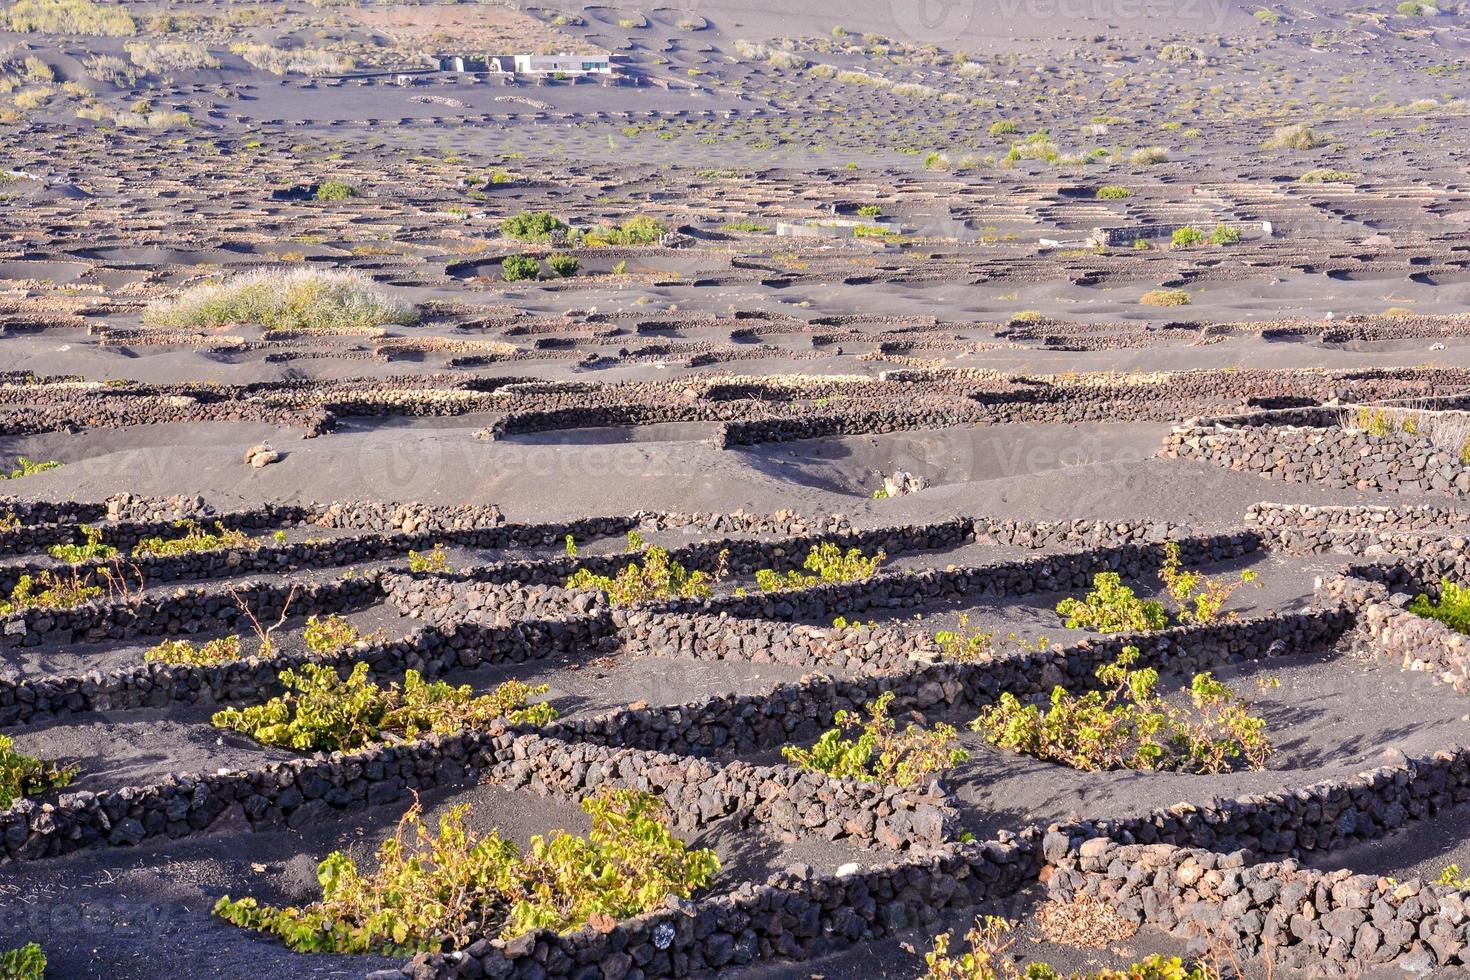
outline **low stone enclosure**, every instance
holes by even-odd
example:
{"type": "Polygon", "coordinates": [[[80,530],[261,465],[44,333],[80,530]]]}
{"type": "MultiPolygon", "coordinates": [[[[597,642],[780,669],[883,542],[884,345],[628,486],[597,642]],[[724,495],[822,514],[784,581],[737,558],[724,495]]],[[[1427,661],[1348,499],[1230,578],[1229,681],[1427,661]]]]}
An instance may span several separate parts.
{"type": "MultiPolygon", "coordinates": [[[[1024,422],[1159,421],[1208,416],[1219,422],[1257,406],[1316,406],[1331,401],[1372,404],[1384,399],[1416,399],[1422,412],[1461,408],[1442,393],[1464,390],[1470,378],[1465,369],[1428,367],[1354,370],[1263,370],[1016,376],[975,369],[903,367],[877,376],[766,376],[729,374],[617,383],[540,380],[522,376],[481,377],[461,372],[347,379],[310,385],[291,380],[237,386],[130,382],[110,386],[69,376],[43,377],[0,371],[0,437],[154,424],[255,422],[297,429],[306,439],[326,435],[349,419],[450,418],[486,412],[497,417],[476,434],[490,440],[572,428],[684,423],[707,424],[712,444],[729,449],[810,438],[1024,422]]],[[[494,352],[476,361],[584,357],[579,351],[518,347],[494,341],[494,352]]],[[[661,360],[681,353],[697,364],[720,360],[705,344],[684,345],[678,351],[660,343],[645,353],[661,360]]],[[[594,313],[560,325],[562,330],[639,330],[637,323],[611,328],[594,313]]],[[[384,350],[413,348],[415,340],[384,340],[384,350]]],[[[838,342],[841,333],[811,338],[815,346],[838,342]]],[[[607,344],[624,343],[628,337],[608,336],[607,344]]],[[[1261,425],[1281,425],[1262,415],[1261,425]]],[[[811,356],[783,350],[782,356],[811,356]]]]}
{"type": "Polygon", "coordinates": [[[516,525],[488,509],[348,504],[216,514],[200,502],[121,499],[107,505],[21,504],[26,532],[5,539],[17,566],[91,522],[117,543],[133,542],[184,517],[255,530],[335,530],[371,546],[332,554],[295,551],[273,575],[226,563],[186,587],[163,583],[68,610],[25,610],[5,620],[0,728],[16,737],[95,717],[114,725],[153,712],[256,703],[281,691],[281,670],[310,661],[396,680],[407,669],[478,686],[506,669],[595,660],[693,670],[722,661],[768,663],[807,674],[676,704],[639,703],[575,711],[541,726],[504,724],[333,754],[316,753],[185,774],[162,767],[150,783],[83,782],[0,812],[4,861],[54,860],[78,851],[211,833],[329,825],[354,810],[400,814],[413,793],[455,793],[474,783],[571,801],[612,785],[661,793],[681,834],[725,827],[782,841],[842,847],[856,859],[836,869],[794,864],[605,928],[477,940],[460,950],[416,956],[392,975],[417,977],[681,977],[770,960],[799,960],[937,922],[947,914],[1012,896],[1041,879],[1055,899],[1098,898],[1135,922],[1295,971],[1351,975],[1372,967],[1463,966],[1470,960],[1470,918],[1457,888],[1304,867],[1359,842],[1415,832],[1470,799],[1470,748],[1388,753],[1317,779],[1312,766],[1262,773],[1253,788],[1171,797],[1164,783],[1126,812],[1020,823],[973,841],[964,831],[977,805],[947,777],[904,788],[826,775],[771,759],[782,746],[811,743],[841,712],[891,692],[895,712],[932,719],[971,716],[1007,691],[1023,698],[1098,688],[1095,670],[1130,645],[1168,677],[1320,658],[1425,674],[1453,698],[1466,691],[1466,637],[1404,610],[1411,593],[1436,595],[1441,578],[1470,581],[1460,532],[1470,515],[1448,508],[1253,506],[1240,527],[1215,534],[1166,523],[1001,521],[977,517],[875,529],[787,516],[631,514],[572,525],[516,525]],[[863,626],[859,617],[954,604],[1044,601],[1084,591],[1102,570],[1145,583],[1161,566],[1169,542],[1190,568],[1338,554],[1341,568],[1320,578],[1310,605],[1140,633],[1097,635],[965,661],[950,659],[932,633],[893,621],[863,626]],[[635,557],[629,553],[558,553],[566,533],[582,542],[671,528],[694,528],[696,539],[669,551],[692,569],[795,569],[814,543],[887,551],[892,566],[856,582],[626,606],[563,584],[579,568],[609,574],[635,557]],[[25,665],[29,651],[104,652],[180,634],[208,638],[281,613],[289,597],[293,615],[372,613],[396,625],[329,654],[285,649],[207,667],[151,662],[46,676],[25,665]],[[491,550],[525,546],[532,553],[449,570],[409,571],[402,555],[452,538],[491,550]]]}
{"type": "Polygon", "coordinates": [[[1160,456],[1205,462],[1233,470],[1255,472],[1274,479],[1333,487],[1394,492],[1441,494],[1463,499],[1470,496],[1470,417],[1462,412],[1400,407],[1384,402],[1377,407],[1355,406],[1281,409],[1189,420],[1173,428],[1165,440],[1160,456]],[[1448,443],[1426,433],[1436,418],[1455,435],[1448,443]]]}

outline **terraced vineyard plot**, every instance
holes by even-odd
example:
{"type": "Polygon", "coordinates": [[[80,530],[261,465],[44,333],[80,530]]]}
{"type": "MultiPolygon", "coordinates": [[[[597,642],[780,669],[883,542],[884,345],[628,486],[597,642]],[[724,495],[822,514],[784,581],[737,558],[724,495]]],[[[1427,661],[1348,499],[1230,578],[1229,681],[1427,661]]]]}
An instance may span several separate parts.
{"type": "Polygon", "coordinates": [[[911,4],[528,7],[197,3],[166,11],[77,0],[24,0],[0,10],[0,863],[0,975],[21,959],[55,977],[659,978],[954,978],[973,931],[980,955],[1068,975],[1146,963],[1191,978],[1460,974],[1470,963],[1466,843],[1470,456],[1462,10],[1410,3],[976,12],[911,4]]]}

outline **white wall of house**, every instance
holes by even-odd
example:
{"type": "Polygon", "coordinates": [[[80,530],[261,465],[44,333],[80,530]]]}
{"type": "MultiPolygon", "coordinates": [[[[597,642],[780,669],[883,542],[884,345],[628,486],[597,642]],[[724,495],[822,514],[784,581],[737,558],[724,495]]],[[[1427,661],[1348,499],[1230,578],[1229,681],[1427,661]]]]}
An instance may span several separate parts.
{"type": "Polygon", "coordinates": [[[515,55],[515,71],[519,73],[550,73],[561,72],[567,74],[611,74],[611,68],[607,56],[588,55],[559,54],[555,55],[515,55]]]}

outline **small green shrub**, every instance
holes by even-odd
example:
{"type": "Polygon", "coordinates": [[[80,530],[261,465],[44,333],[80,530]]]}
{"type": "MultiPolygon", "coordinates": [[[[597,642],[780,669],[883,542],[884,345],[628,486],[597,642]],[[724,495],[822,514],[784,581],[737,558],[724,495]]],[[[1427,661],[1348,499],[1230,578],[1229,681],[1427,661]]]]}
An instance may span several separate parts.
{"type": "Polygon", "coordinates": [[[790,570],[783,574],[770,569],[757,570],[756,585],[763,592],[812,587],[821,584],[837,584],[867,580],[876,574],[886,555],[882,550],[872,557],[865,556],[857,547],[844,552],[833,542],[823,542],[812,547],[803,564],[809,575],[790,570]]]}
{"type": "Polygon", "coordinates": [[[567,254],[556,253],[548,257],[548,264],[553,272],[560,277],[567,278],[575,275],[580,269],[580,261],[576,258],[567,254]]]}
{"type": "Polygon", "coordinates": [[[352,186],[337,180],[327,180],[318,185],[315,194],[315,198],[320,201],[340,201],[349,199],[357,196],[357,191],[352,186]]]}
{"type": "Polygon", "coordinates": [[[1098,668],[1096,675],[1107,690],[1073,694],[1058,684],[1053,690],[1047,710],[1033,704],[1024,705],[1009,691],[972,722],[970,727],[996,746],[1084,770],[1127,769],[1170,769],[1199,773],[1223,773],[1243,760],[1252,768],[1263,768],[1272,748],[1264,720],[1251,715],[1247,703],[1209,673],[1195,674],[1191,683],[1189,708],[1171,706],[1157,694],[1158,671],[1136,667],[1139,649],[1129,646],[1111,663],[1098,668]]]}
{"type": "Polygon", "coordinates": [[[1310,150],[1321,145],[1320,141],[1308,124],[1300,123],[1277,128],[1273,133],[1262,145],[1265,149],[1285,149],[1310,150]]]}
{"type": "Polygon", "coordinates": [[[524,212],[507,218],[501,223],[500,230],[502,235],[524,241],[542,242],[550,240],[554,234],[568,230],[567,224],[549,212],[539,211],[537,212],[524,212]]]}
{"type": "Polygon", "coordinates": [[[995,916],[978,918],[964,938],[971,948],[968,952],[955,956],[948,951],[952,933],[945,932],[935,937],[931,951],[925,954],[926,972],[921,980],[1221,980],[1220,971],[1205,962],[1187,966],[1180,958],[1153,954],[1120,970],[1108,968],[1097,971],[1062,973],[1047,963],[1034,961],[1022,966],[1010,951],[1013,941],[1005,938],[1013,926],[1009,921],[995,916]]]}
{"type": "Polygon", "coordinates": [[[426,553],[410,550],[408,554],[409,568],[411,572],[420,573],[447,573],[452,571],[444,545],[440,543],[436,543],[433,549],[426,553]]]}
{"type": "Polygon", "coordinates": [[[1470,588],[1464,587],[1448,579],[1442,579],[1440,585],[1440,596],[1437,602],[1431,601],[1427,594],[1420,593],[1408,608],[1410,612],[1423,617],[1434,619],[1461,633],[1470,634],[1470,588]]]}
{"type": "Polygon", "coordinates": [[[169,539],[157,536],[141,539],[132,551],[133,557],[172,556],[221,550],[259,547],[259,542],[252,539],[241,531],[226,529],[220,521],[215,524],[216,532],[205,531],[196,521],[186,519],[175,523],[175,527],[185,532],[181,537],[169,539]]]}
{"type": "Polygon", "coordinates": [[[1213,230],[1209,238],[1210,244],[1218,246],[1237,244],[1242,240],[1242,234],[1237,228],[1221,223],[1213,230]]]}
{"type": "Polygon", "coordinates": [[[1359,407],[1354,414],[1355,422],[1358,428],[1377,438],[1386,438],[1394,431],[1394,424],[1388,413],[1380,409],[1371,409],[1367,407],[1359,407]]]}
{"type": "Polygon", "coordinates": [[[517,724],[546,724],[558,713],[547,703],[529,703],[529,697],[547,692],[547,685],[533,686],[517,681],[504,682],[487,695],[474,696],[469,685],[454,687],[441,681],[426,684],[417,671],[407,670],[402,687],[395,684],[382,686],[370,681],[368,664],[358,663],[345,681],[332,666],[307,663],[279,675],[288,692],[260,705],[220,710],[211,719],[216,727],[238,730],[265,744],[305,751],[349,751],[382,741],[385,734],[411,740],[426,734],[441,734],[482,726],[502,718],[517,724]]]}
{"type": "Polygon", "coordinates": [[[1172,236],[1172,244],[1176,247],[1186,247],[1199,245],[1205,241],[1206,236],[1200,230],[1187,226],[1176,229],[1172,236]]]}
{"type": "Polygon", "coordinates": [[[144,652],[144,661],[197,666],[204,666],[234,661],[242,659],[241,638],[233,635],[212,640],[197,646],[186,639],[166,640],[144,652]]]}
{"type": "Polygon", "coordinates": [[[584,244],[595,247],[612,245],[621,246],[650,245],[657,244],[666,230],[665,226],[654,218],[644,215],[640,215],[627,220],[619,225],[601,225],[586,232],[583,238],[584,244]]]}
{"type": "Polygon", "coordinates": [[[426,828],[417,802],[405,815],[394,834],[379,846],[374,870],[365,874],[345,852],[332,852],[317,869],[323,898],[302,908],[260,906],[254,898],[220,898],[213,912],[236,926],[279,935],[290,948],[302,952],[403,954],[463,947],[486,933],[488,924],[502,922],[501,937],[512,938],[541,927],[570,932],[590,922],[597,926],[662,907],[670,896],[687,898],[713,881],[720,864],[713,850],[691,850],[669,831],[666,806],[655,796],[626,789],[604,790],[581,802],[593,823],[587,839],[563,833],[533,837],[527,855],[496,832],[478,838],[465,828],[468,805],[453,806],[440,820],[437,835],[426,828]]]}
{"type": "Polygon", "coordinates": [[[1149,306],[1162,307],[1174,307],[1190,305],[1192,301],[1190,294],[1183,289],[1171,288],[1161,288],[1146,292],[1139,299],[1140,304],[1149,306]]]}
{"type": "Polygon", "coordinates": [[[1158,146],[1139,148],[1129,155],[1129,163],[1134,166],[1150,166],[1165,163],[1168,159],[1168,149],[1158,146]]]}
{"type": "Polygon", "coordinates": [[[0,980],[44,980],[47,964],[47,960],[39,944],[33,942],[21,947],[0,952],[0,980]]]}
{"type": "Polygon", "coordinates": [[[14,751],[14,739],[0,734],[0,809],[8,808],[18,799],[40,793],[52,788],[60,788],[70,784],[79,769],[76,765],[61,766],[14,751]]]}
{"type": "Polygon", "coordinates": [[[958,746],[958,732],[952,725],[940,724],[927,731],[912,722],[901,732],[888,713],[894,694],[888,690],[866,706],[869,717],[865,722],[856,712],[840,711],[834,716],[837,727],[824,733],[810,750],[791,745],[783,748],[783,756],[793,765],[826,773],[833,776],[900,786],[916,785],[935,773],[969,759],[968,753],[958,746]]]}
{"type": "Polygon", "coordinates": [[[857,214],[862,217],[878,217],[882,215],[882,209],[880,205],[874,204],[861,205],[857,210],[857,214]]]}
{"type": "Polygon", "coordinates": [[[110,559],[118,553],[115,547],[102,543],[102,533],[100,529],[89,525],[83,525],[80,529],[87,541],[83,544],[59,544],[48,547],[48,554],[53,558],[74,565],[89,561],[110,559]]]}
{"type": "Polygon", "coordinates": [[[1121,200],[1131,198],[1134,194],[1129,188],[1116,185],[1106,185],[1099,188],[1095,194],[1095,198],[1099,200],[1121,200]]]}
{"type": "Polygon", "coordinates": [[[1003,120],[992,123],[988,130],[990,136],[995,137],[1014,134],[1019,132],[1019,127],[1016,122],[1008,120],[1003,120]]]}
{"type": "Polygon", "coordinates": [[[381,638],[379,634],[365,636],[341,615],[331,614],[323,618],[312,616],[308,618],[303,631],[303,642],[309,652],[318,656],[327,656],[368,640],[381,638]]]}
{"type": "Polygon", "coordinates": [[[540,272],[540,263],[535,257],[524,255],[506,256],[501,263],[503,279],[508,282],[538,279],[540,272]]]}
{"type": "Polygon", "coordinates": [[[1320,168],[1306,171],[1298,178],[1298,182],[1307,183],[1326,183],[1349,182],[1357,179],[1358,175],[1354,173],[1326,168],[1320,168]]]}
{"type": "Polygon", "coordinates": [[[237,274],[222,282],[196,285],[173,299],[151,303],[145,312],[144,322],[154,326],[213,327],[258,323],[270,330],[359,330],[388,324],[411,325],[419,319],[414,307],[391,296],[368,276],[355,270],[293,269],[262,269],[237,274]]]}
{"type": "Polygon", "coordinates": [[[69,579],[48,571],[43,571],[34,576],[26,573],[20,576],[8,600],[0,600],[0,617],[8,617],[32,608],[61,609],[73,609],[102,595],[102,588],[91,584],[90,579],[82,578],[74,571],[69,579]]]}
{"type": "Polygon", "coordinates": [[[1057,604],[1056,611],[1065,618],[1067,627],[1091,629],[1106,633],[1151,631],[1166,628],[1167,616],[1163,603],[1157,600],[1141,600],[1130,587],[1123,585],[1119,574],[1115,572],[1103,572],[1095,574],[1093,591],[1081,600],[1069,597],[1057,604]]]}
{"type": "Polygon", "coordinates": [[[633,562],[622,568],[616,576],[600,575],[581,568],[566,581],[565,588],[603,591],[614,605],[624,606],[676,598],[710,598],[713,594],[711,577],[703,571],[688,572],[679,562],[671,561],[667,549],[651,545],[642,552],[643,563],[633,562]]]}
{"type": "Polygon", "coordinates": [[[1452,888],[1463,891],[1470,890],[1470,877],[1463,875],[1459,864],[1449,864],[1442,869],[1440,874],[1435,880],[1435,884],[1452,888]]]}
{"type": "Polygon", "coordinates": [[[57,461],[35,462],[24,456],[18,456],[15,467],[7,474],[0,470],[0,479],[17,479],[57,469],[64,465],[57,461]]]}
{"type": "Polygon", "coordinates": [[[1257,583],[1258,575],[1253,569],[1242,570],[1236,579],[1213,578],[1197,571],[1184,570],[1182,563],[1180,548],[1176,541],[1165,544],[1165,561],[1160,570],[1160,577],[1176,606],[1178,622],[1188,624],[1201,624],[1215,621],[1223,607],[1236,590],[1250,583],[1257,583]]]}
{"type": "Polygon", "coordinates": [[[951,631],[937,631],[934,637],[945,659],[961,662],[973,662],[991,659],[994,652],[994,633],[969,629],[969,614],[961,614],[957,630],[951,631]]]}

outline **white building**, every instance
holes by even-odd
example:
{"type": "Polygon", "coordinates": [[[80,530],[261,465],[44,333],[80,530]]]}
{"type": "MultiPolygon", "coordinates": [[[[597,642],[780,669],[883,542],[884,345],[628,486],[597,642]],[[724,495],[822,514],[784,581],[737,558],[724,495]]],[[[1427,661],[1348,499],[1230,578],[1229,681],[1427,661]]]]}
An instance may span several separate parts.
{"type": "Polygon", "coordinates": [[[534,54],[514,56],[514,69],[515,73],[536,74],[552,74],[559,73],[567,75],[594,74],[612,74],[612,68],[607,55],[582,55],[566,53],[552,55],[540,55],[534,54]]]}

